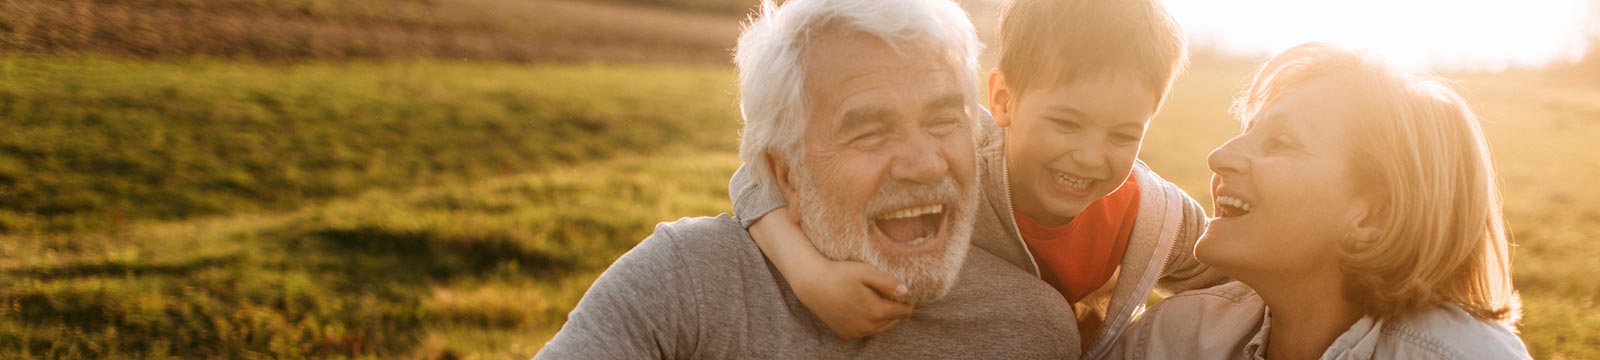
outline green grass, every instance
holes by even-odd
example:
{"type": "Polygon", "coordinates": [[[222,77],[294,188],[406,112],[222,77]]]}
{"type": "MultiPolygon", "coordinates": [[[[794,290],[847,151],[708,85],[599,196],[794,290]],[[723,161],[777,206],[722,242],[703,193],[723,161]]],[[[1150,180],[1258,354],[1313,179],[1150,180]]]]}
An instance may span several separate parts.
{"type": "MultiPolygon", "coordinates": [[[[725,181],[734,168],[737,124],[729,69],[657,66],[513,65],[436,62],[270,65],[204,60],[166,62],[14,56],[0,60],[0,193],[0,219],[9,232],[0,236],[0,357],[137,358],[160,357],[276,357],[525,358],[538,351],[600,271],[663,221],[725,212],[725,181]]],[[[1516,280],[1527,306],[1522,335],[1536,358],[1596,358],[1600,356],[1600,313],[1596,307],[1600,222],[1600,192],[1584,187],[1600,178],[1589,140],[1600,136],[1600,87],[1522,73],[1462,78],[1482,113],[1506,182],[1509,220],[1516,236],[1516,280]]],[[[1247,68],[1200,63],[1178,83],[1171,101],[1153,126],[1143,156],[1151,165],[1207,203],[1205,153],[1238,130],[1225,114],[1227,101],[1247,68]]]]}
{"type": "Polygon", "coordinates": [[[289,213],[236,215],[175,222],[146,222],[113,234],[17,237],[0,249],[5,255],[0,273],[0,353],[45,357],[152,357],[331,356],[429,357],[444,356],[529,357],[564,322],[565,316],[600,270],[650,232],[654,223],[687,215],[725,212],[725,178],[739,162],[731,153],[670,151],[654,157],[633,156],[463,184],[399,192],[374,192],[289,213]]]}
{"type": "Polygon", "coordinates": [[[140,219],[175,219],[200,215],[295,208],[306,203],[376,188],[398,188],[542,170],[552,165],[607,158],[620,153],[648,153],[675,142],[725,150],[735,147],[737,123],[727,71],[717,68],[538,66],[428,62],[272,66],[199,60],[174,63],[117,61],[92,58],[11,57],[0,60],[0,146],[0,232],[106,230],[140,219]]]}
{"type": "Polygon", "coordinates": [[[364,59],[431,59],[522,62],[571,61],[726,64],[742,17],[755,0],[153,0],[9,0],[0,2],[0,48],[9,53],[88,53],[142,58],[181,59],[196,56],[283,62],[364,59]]]}

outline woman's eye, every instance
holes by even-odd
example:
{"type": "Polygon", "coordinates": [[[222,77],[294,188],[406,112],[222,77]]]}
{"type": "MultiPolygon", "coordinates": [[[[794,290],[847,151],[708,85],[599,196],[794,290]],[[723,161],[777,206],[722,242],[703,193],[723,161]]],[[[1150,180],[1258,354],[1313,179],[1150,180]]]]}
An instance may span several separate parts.
{"type": "Polygon", "coordinates": [[[1279,150],[1277,151],[1293,149],[1295,145],[1292,139],[1289,139],[1287,136],[1282,135],[1269,139],[1266,145],[1267,149],[1272,150],[1279,150]]]}

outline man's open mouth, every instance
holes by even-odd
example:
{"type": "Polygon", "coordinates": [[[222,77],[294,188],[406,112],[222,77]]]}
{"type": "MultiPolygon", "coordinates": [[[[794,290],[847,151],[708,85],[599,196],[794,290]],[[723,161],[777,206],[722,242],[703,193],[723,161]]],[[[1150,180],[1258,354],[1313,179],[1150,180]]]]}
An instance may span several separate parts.
{"type": "Polygon", "coordinates": [[[914,206],[885,212],[874,216],[873,221],[877,228],[893,242],[907,246],[915,247],[924,244],[938,235],[946,218],[946,207],[941,203],[932,205],[914,206]]]}
{"type": "Polygon", "coordinates": [[[1252,204],[1236,197],[1226,195],[1222,195],[1215,198],[1214,202],[1215,206],[1215,211],[1218,217],[1225,218],[1242,216],[1250,213],[1252,209],[1252,204]]]}

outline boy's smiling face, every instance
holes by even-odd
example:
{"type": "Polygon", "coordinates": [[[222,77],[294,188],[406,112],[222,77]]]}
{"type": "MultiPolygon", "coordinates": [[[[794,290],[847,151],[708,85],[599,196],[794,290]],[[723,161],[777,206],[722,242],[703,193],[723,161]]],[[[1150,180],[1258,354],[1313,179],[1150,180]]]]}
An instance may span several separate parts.
{"type": "Polygon", "coordinates": [[[1065,224],[1089,205],[1119,188],[1128,176],[1140,150],[1145,131],[1156,110],[1159,92],[1132,76],[1113,73],[1058,85],[1029,89],[1016,98],[1017,93],[1006,87],[1003,75],[995,71],[990,77],[990,107],[999,126],[1007,129],[1005,147],[1012,200],[1017,210],[1043,225],[1052,226],[1065,224]]]}

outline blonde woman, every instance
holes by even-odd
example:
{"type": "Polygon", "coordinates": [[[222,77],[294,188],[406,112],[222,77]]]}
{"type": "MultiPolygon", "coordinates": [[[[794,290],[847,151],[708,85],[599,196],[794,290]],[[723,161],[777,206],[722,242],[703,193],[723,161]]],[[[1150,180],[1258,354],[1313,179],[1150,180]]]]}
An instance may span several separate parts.
{"type": "Polygon", "coordinates": [[[1320,44],[1305,44],[1277,55],[1258,69],[1250,86],[1233,107],[1245,131],[1209,154],[1216,217],[1196,244],[1196,258],[1239,281],[1173,296],[1143,315],[1119,341],[1113,358],[1298,359],[1502,359],[1530,357],[1515,330],[1521,307],[1512,286],[1507,236],[1501,213],[1501,196],[1483,132],[1466,102],[1440,80],[1395,72],[1368,57],[1320,44]]]}

